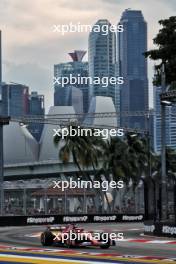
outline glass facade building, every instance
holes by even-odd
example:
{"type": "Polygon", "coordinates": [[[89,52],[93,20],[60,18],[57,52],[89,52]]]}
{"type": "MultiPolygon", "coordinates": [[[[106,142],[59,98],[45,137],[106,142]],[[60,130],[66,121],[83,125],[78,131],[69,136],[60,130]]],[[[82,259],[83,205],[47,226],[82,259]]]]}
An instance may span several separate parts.
{"type": "Polygon", "coordinates": [[[55,100],[54,102],[55,106],[73,106],[75,110],[75,112],[79,114],[79,113],[83,113],[83,94],[81,90],[77,88],[72,86],[67,86],[69,87],[65,87],[57,89],[56,88],[55,95],[55,100]]]}
{"type": "Polygon", "coordinates": [[[0,32],[0,86],[1,88],[2,78],[2,48],[1,45],[2,47],[1,40],[1,29],[0,32]]]}
{"type": "MultiPolygon", "coordinates": [[[[99,26],[100,30],[99,31],[93,30],[89,35],[89,47],[88,51],[89,71],[89,75],[93,81],[93,79],[99,77],[99,78],[108,77],[109,79],[116,76],[116,37],[115,33],[110,30],[111,23],[106,19],[102,19],[97,21],[93,28],[99,26]],[[103,30],[103,26],[107,26],[108,30],[106,34],[103,30]]],[[[105,85],[95,84],[90,84],[89,93],[89,100],[91,101],[92,97],[97,96],[104,96],[112,98],[117,111],[119,111],[119,99],[118,88],[115,84],[110,84],[106,87],[102,87],[105,85]]]]}
{"type": "MultiPolygon", "coordinates": [[[[86,52],[84,51],[74,51],[73,53],[69,53],[69,54],[73,60],[73,61],[65,63],[62,63],[54,65],[54,76],[56,79],[60,77],[67,77],[69,78],[71,74],[74,77],[79,77],[77,76],[84,77],[88,77],[88,63],[86,62],[82,62],[83,56],[84,56],[86,52]]],[[[57,83],[54,86],[54,105],[59,107],[60,103],[60,102],[64,102],[64,106],[66,102],[64,97],[65,92],[67,92],[63,89],[66,88],[70,86],[73,86],[69,83],[63,88],[62,86],[57,83]]],[[[82,93],[82,97],[83,103],[82,101],[83,107],[83,112],[86,113],[88,112],[89,103],[88,96],[89,84],[85,84],[78,83],[74,85],[74,87],[78,88],[82,93]]],[[[77,89],[72,89],[72,92],[78,92],[77,89]]],[[[71,103],[67,104],[70,105],[70,104],[71,103]]],[[[76,93],[75,96],[76,98],[76,93]]]]}
{"type": "Polygon", "coordinates": [[[27,115],[29,111],[28,99],[29,89],[27,86],[20,84],[14,84],[12,83],[8,84],[4,83],[6,84],[2,84],[2,114],[5,115],[14,117],[27,115]]]}
{"type": "MultiPolygon", "coordinates": [[[[159,153],[161,150],[161,110],[160,99],[161,87],[154,87],[154,113],[155,111],[154,118],[154,125],[153,127],[154,131],[153,136],[154,134],[154,148],[155,152],[159,153]]],[[[166,131],[165,136],[166,134],[166,145],[176,150],[176,106],[166,106],[166,120],[165,118],[166,126],[166,131]]]]}
{"type": "MultiPolygon", "coordinates": [[[[45,112],[44,103],[44,95],[40,95],[36,92],[31,92],[31,93],[28,98],[29,110],[28,114],[31,116],[37,116],[37,115],[41,117],[41,118],[44,117],[45,112]]],[[[31,123],[28,125],[28,129],[38,142],[40,139],[43,128],[43,124],[39,123],[31,123]]]]}
{"type": "Polygon", "coordinates": [[[148,111],[148,89],[147,66],[147,60],[143,54],[147,49],[147,24],[144,19],[143,15],[141,11],[128,9],[123,12],[122,16],[118,25],[123,25],[124,33],[117,33],[117,60],[119,71],[120,76],[124,76],[124,84],[120,86],[121,90],[120,93],[121,115],[121,125],[132,128],[146,128],[146,122],[145,117],[134,115],[136,116],[124,116],[123,112],[148,111]]]}

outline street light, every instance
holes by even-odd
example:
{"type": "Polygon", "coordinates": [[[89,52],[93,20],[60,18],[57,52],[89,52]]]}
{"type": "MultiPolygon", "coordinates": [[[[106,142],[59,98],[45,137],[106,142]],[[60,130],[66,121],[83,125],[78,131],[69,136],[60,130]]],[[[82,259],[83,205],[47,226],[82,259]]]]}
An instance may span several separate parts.
{"type": "MultiPolygon", "coordinates": [[[[150,116],[148,113],[147,118],[147,136],[146,134],[147,140],[147,150],[148,162],[147,166],[148,164],[148,177],[150,180],[151,174],[151,161],[150,144],[151,146],[150,141],[150,128],[149,126],[150,116]]],[[[149,200],[148,189],[148,184],[144,175],[143,177],[142,175],[141,180],[143,181],[144,191],[144,196],[145,218],[146,219],[148,220],[149,216],[149,205],[148,198],[149,200]]],[[[138,136],[138,134],[136,133],[134,133],[129,135],[131,136],[129,137],[134,138],[138,136]]]]}
{"type": "Polygon", "coordinates": [[[168,106],[172,106],[172,102],[165,100],[161,100],[161,105],[168,106]]]}
{"type": "MultiPolygon", "coordinates": [[[[160,184],[161,202],[161,216],[162,220],[167,220],[167,208],[168,202],[167,185],[166,166],[166,134],[165,113],[165,106],[169,104],[171,102],[166,99],[165,101],[165,98],[161,97],[161,140],[161,180],[160,184]]],[[[163,62],[162,67],[161,77],[162,89],[162,93],[163,95],[166,91],[166,82],[165,69],[165,65],[163,62]]]]}
{"type": "Polygon", "coordinates": [[[168,197],[167,190],[167,184],[166,165],[166,137],[165,132],[166,134],[165,115],[165,107],[168,106],[172,106],[172,104],[176,102],[176,90],[166,91],[166,80],[165,69],[165,65],[163,62],[162,67],[162,72],[161,76],[162,82],[162,92],[160,96],[161,110],[161,149],[162,147],[161,156],[161,165],[162,167],[161,174],[160,192],[161,196],[161,208],[159,209],[162,209],[162,220],[166,220],[167,218],[168,197]]]}

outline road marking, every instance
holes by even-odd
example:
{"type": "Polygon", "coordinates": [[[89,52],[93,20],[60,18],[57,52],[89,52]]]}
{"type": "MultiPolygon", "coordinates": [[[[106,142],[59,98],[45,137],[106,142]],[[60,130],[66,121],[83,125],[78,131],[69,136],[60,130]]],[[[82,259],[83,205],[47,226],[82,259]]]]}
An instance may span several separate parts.
{"type": "MultiPolygon", "coordinates": [[[[140,262],[145,263],[143,262],[150,263],[165,263],[163,264],[170,263],[176,261],[176,259],[172,258],[168,259],[161,257],[148,256],[134,255],[121,255],[114,253],[86,252],[82,252],[71,250],[58,250],[54,249],[36,248],[28,248],[4,246],[0,247],[0,259],[1,261],[1,256],[13,256],[13,260],[19,257],[24,260],[27,258],[38,258],[42,259],[43,262],[36,262],[39,263],[45,263],[43,259],[43,258],[48,260],[48,258],[52,258],[52,264],[55,259],[59,259],[59,263],[63,263],[60,261],[72,261],[73,263],[73,259],[77,263],[103,263],[117,263],[124,263],[124,261],[137,263],[135,262],[142,263],[140,262]]],[[[29,262],[32,263],[37,263],[35,262],[29,262]]]]}
{"type": "Polygon", "coordinates": [[[152,258],[144,259],[138,259],[134,257],[136,256],[124,256],[123,260],[122,258],[118,260],[113,259],[111,260],[103,259],[103,263],[101,259],[92,259],[86,260],[88,259],[83,260],[73,259],[65,259],[61,257],[55,258],[50,257],[46,256],[47,257],[40,256],[42,257],[34,256],[26,256],[6,254],[4,253],[3,255],[1,252],[0,257],[0,261],[13,261],[10,263],[34,263],[36,264],[36,260],[38,264],[52,264],[56,263],[65,264],[69,263],[86,264],[98,264],[96,263],[103,264],[110,264],[117,263],[115,264],[130,263],[136,263],[140,264],[149,263],[158,263],[169,264],[171,260],[165,259],[166,260],[150,259],[152,258]],[[130,259],[128,258],[133,257],[130,259]]]}
{"type": "Polygon", "coordinates": [[[174,241],[167,240],[169,241],[163,240],[154,240],[152,241],[148,241],[144,242],[148,244],[148,243],[155,244],[168,244],[172,242],[173,244],[176,244],[176,241],[173,242],[174,241]]]}
{"type": "MultiPolygon", "coordinates": [[[[37,257],[25,256],[25,257],[20,255],[16,256],[8,254],[0,254],[0,260],[5,260],[9,261],[10,260],[17,261],[21,263],[36,263],[36,259],[37,261],[37,263],[48,263],[46,264],[53,263],[65,263],[63,264],[69,263],[92,264],[97,264],[97,261],[91,260],[92,261],[82,260],[77,260],[71,259],[73,260],[67,259],[63,259],[60,257],[56,259],[55,257],[55,259],[51,257],[37,257]]],[[[110,262],[105,262],[108,264],[112,264],[114,262],[108,261],[110,262]]],[[[104,262],[98,261],[99,264],[101,264],[106,263],[104,262]]]]}
{"type": "Polygon", "coordinates": [[[138,243],[153,244],[176,244],[176,241],[172,240],[155,240],[139,239],[124,239],[120,240],[116,239],[116,241],[120,242],[119,243],[123,242],[138,243]]]}

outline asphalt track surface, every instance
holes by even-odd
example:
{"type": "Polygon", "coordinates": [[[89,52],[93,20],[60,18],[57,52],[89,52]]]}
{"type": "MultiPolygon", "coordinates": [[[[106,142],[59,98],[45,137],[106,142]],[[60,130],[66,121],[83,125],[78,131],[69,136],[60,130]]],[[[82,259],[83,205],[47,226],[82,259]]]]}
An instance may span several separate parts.
{"type": "MultiPolygon", "coordinates": [[[[79,226],[83,227],[87,230],[101,231],[108,232],[123,233],[124,241],[120,241],[116,242],[116,246],[109,248],[111,249],[104,250],[97,248],[88,247],[84,248],[75,248],[71,250],[75,252],[75,255],[83,251],[89,254],[105,253],[104,251],[109,254],[117,254],[121,255],[126,256],[127,259],[134,256],[147,256],[155,258],[175,259],[176,262],[176,241],[171,239],[166,238],[162,238],[150,237],[143,236],[143,224],[135,223],[131,223],[121,224],[117,223],[101,224],[97,224],[80,224],[79,226]],[[130,238],[133,241],[129,241],[130,238]],[[147,240],[147,243],[143,242],[147,240]]],[[[39,235],[45,228],[45,226],[27,226],[23,227],[6,227],[0,228],[0,247],[5,245],[15,247],[32,247],[43,248],[40,243],[39,235]]],[[[64,249],[57,246],[53,246],[48,249],[64,249]]],[[[1,260],[0,263],[8,263],[1,260]]],[[[135,263],[141,263],[139,261],[135,263]]],[[[114,263],[120,263],[119,261],[114,263]]],[[[136,262],[129,262],[134,263],[136,262]]]]}

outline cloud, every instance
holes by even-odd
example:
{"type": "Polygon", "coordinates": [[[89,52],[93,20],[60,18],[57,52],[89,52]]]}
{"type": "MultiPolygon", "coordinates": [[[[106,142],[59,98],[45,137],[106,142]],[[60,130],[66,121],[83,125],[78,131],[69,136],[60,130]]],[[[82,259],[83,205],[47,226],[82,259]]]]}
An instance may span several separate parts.
{"type": "Polygon", "coordinates": [[[170,0],[168,1],[164,0],[160,0],[163,4],[167,4],[173,11],[176,10],[176,4],[175,0],[170,0]]]}
{"type": "Polygon", "coordinates": [[[74,33],[67,34],[63,37],[57,33],[52,33],[52,26],[55,24],[68,24],[69,22],[93,25],[99,18],[107,18],[111,23],[116,24],[120,19],[122,13],[126,8],[141,9],[148,24],[149,49],[153,46],[152,40],[159,28],[158,20],[174,15],[175,5],[175,0],[150,0],[146,1],[136,0],[96,0],[92,1],[82,0],[39,0],[35,1],[27,0],[23,1],[19,0],[0,0],[0,23],[2,31],[3,41],[4,76],[4,80],[8,80],[21,82],[29,84],[32,90],[38,89],[47,95],[50,90],[50,98],[53,94],[53,90],[51,81],[53,73],[53,66],[54,64],[70,60],[67,53],[75,49],[83,49],[87,50],[88,44],[88,33],[74,33]]]}

